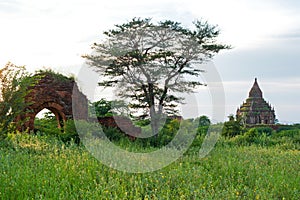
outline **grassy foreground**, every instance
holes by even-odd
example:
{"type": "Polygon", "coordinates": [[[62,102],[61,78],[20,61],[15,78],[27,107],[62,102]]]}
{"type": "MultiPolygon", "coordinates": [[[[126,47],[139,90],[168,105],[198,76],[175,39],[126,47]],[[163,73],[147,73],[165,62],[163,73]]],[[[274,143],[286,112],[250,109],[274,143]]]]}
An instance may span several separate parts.
{"type": "Polygon", "coordinates": [[[207,158],[200,159],[195,155],[186,155],[167,167],[156,172],[140,174],[132,174],[114,170],[102,164],[90,155],[84,147],[73,144],[67,145],[54,138],[43,136],[16,135],[9,140],[0,142],[0,199],[300,199],[300,152],[296,150],[285,150],[279,146],[270,147],[246,146],[230,146],[220,142],[207,158]]]}

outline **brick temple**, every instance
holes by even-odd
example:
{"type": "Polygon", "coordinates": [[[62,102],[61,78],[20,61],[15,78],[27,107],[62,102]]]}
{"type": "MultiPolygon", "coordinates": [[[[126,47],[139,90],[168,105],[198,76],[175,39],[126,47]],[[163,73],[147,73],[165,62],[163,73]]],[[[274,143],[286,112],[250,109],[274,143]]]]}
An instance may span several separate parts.
{"type": "Polygon", "coordinates": [[[265,101],[263,97],[263,94],[259,86],[256,77],[253,85],[249,93],[249,97],[246,100],[241,106],[241,107],[237,109],[237,114],[236,112],[237,117],[241,117],[243,122],[246,124],[252,125],[257,124],[274,124],[276,119],[274,107],[273,109],[270,104],[265,101]]]}

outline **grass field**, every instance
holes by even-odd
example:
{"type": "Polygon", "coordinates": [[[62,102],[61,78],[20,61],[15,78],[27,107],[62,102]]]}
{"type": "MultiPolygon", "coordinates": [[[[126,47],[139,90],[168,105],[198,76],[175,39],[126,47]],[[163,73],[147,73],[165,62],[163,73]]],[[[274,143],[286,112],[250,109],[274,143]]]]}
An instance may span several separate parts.
{"type": "Polygon", "coordinates": [[[225,141],[220,141],[210,155],[202,159],[191,153],[182,157],[167,167],[151,173],[133,174],[114,170],[102,164],[94,158],[90,154],[84,147],[73,144],[66,145],[54,137],[21,135],[15,135],[11,139],[0,142],[0,199],[300,199],[300,150],[282,148],[282,146],[262,147],[255,145],[246,146],[228,145],[225,141]]]}

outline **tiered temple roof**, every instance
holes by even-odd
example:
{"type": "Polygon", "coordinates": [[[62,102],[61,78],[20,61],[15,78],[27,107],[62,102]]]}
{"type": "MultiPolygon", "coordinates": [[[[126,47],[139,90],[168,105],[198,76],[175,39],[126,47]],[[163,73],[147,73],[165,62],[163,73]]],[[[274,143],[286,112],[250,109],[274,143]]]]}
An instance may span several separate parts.
{"type": "Polygon", "coordinates": [[[255,81],[249,93],[249,97],[246,100],[237,111],[237,117],[241,117],[243,122],[246,124],[274,124],[275,122],[275,113],[274,108],[272,108],[270,104],[265,101],[263,97],[263,94],[257,82],[257,80],[255,77],[255,81]]]}

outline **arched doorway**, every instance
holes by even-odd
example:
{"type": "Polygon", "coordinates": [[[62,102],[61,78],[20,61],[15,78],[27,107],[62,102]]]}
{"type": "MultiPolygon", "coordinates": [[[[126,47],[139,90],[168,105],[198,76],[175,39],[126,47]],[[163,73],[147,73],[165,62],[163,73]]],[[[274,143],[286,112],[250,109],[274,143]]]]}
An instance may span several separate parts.
{"type": "Polygon", "coordinates": [[[18,116],[16,120],[20,120],[29,119],[18,129],[21,131],[29,130],[30,131],[34,130],[34,121],[36,116],[41,110],[46,109],[50,111],[54,114],[57,121],[57,125],[59,128],[63,128],[67,119],[73,119],[73,115],[72,106],[78,108],[76,119],[88,119],[88,101],[85,95],[79,91],[78,87],[76,83],[73,78],[68,78],[50,71],[46,71],[37,74],[42,77],[38,83],[30,88],[31,92],[25,97],[25,101],[30,102],[30,105],[25,109],[24,114],[18,116]]]}
{"type": "Polygon", "coordinates": [[[55,134],[60,133],[63,131],[64,123],[63,121],[57,119],[57,116],[50,110],[46,108],[45,108],[36,114],[34,121],[34,132],[42,134],[46,133],[51,134],[55,134]]]}
{"type": "Polygon", "coordinates": [[[40,110],[36,112],[35,119],[39,113],[47,111],[53,114],[55,118],[57,123],[57,127],[59,128],[63,128],[65,124],[66,119],[67,121],[65,114],[60,110],[62,109],[61,106],[56,103],[52,102],[50,103],[46,103],[41,106],[42,107],[36,110],[40,110]]]}
{"type": "Polygon", "coordinates": [[[28,120],[25,125],[30,129],[28,130],[35,130],[35,121],[36,117],[39,113],[45,109],[51,112],[55,117],[56,124],[57,128],[62,129],[63,129],[67,118],[64,112],[62,111],[64,110],[62,106],[59,104],[55,102],[47,102],[40,105],[34,109],[32,109],[32,112],[27,113],[26,116],[28,119],[28,120]]]}
{"type": "Polygon", "coordinates": [[[49,107],[45,107],[38,112],[37,113],[34,120],[34,127],[36,127],[36,120],[39,119],[43,119],[45,121],[51,121],[55,122],[56,126],[60,129],[64,127],[65,125],[65,119],[64,114],[58,111],[57,109],[49,107]]]}

